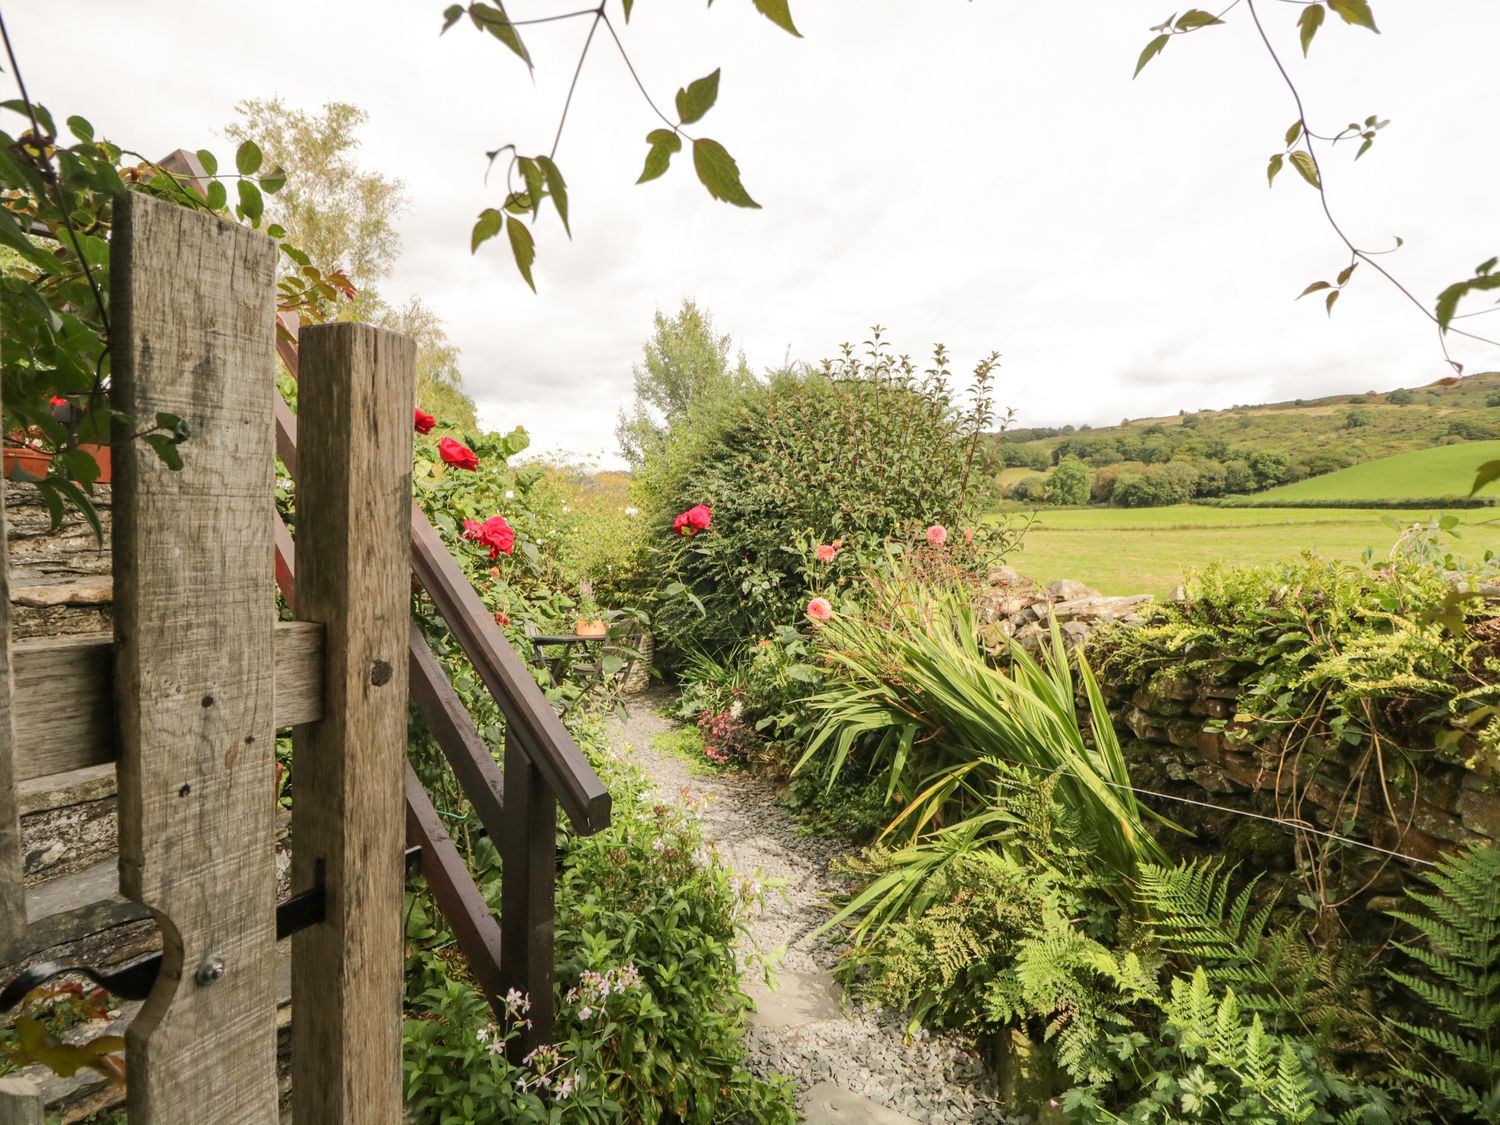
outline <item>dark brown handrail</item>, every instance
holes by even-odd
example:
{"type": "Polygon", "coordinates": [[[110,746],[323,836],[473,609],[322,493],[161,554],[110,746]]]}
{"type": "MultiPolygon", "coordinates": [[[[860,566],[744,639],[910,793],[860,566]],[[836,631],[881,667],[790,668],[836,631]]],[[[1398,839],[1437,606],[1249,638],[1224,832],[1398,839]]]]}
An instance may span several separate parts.
{"type": "Polygon", "coordinates": [[[412,563],[415,573],[501,709],[507,724],[507,740],[515,738],[531,763],[540,772],[577,831],[589,836],[610,824],[611,796],[585,758],[523,663],[420,508],[412,504],[412,563]]]}

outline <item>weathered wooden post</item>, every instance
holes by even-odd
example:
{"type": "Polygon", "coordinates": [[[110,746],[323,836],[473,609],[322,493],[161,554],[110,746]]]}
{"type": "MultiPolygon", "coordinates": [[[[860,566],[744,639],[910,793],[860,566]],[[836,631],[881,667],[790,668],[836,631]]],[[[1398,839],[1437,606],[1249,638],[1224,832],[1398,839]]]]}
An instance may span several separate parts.
{"type": "Polygon", "coordinates": [[[385,1125],[402,1120],[401,1042],[403,953],[402,910],[410,559],[408,541],[415,344],[404,337],[359,324],[307,327],[301,334],[296,561],[297,616],[324,624],[326,663],[324,719],[294,731],[292,848],[294,891],[325,886],[325,922],[293,937],[293,1120],[324,1125],[385,1125]]]}
{"type": "Polygon", "coordinates": [[[137,1122],[267,1123],[277,1120],[275,1037],[274,723],[273,434],[276,250],[270,239],[233,223],[132,193],[119,200],[111,249],[113,404],[131,419],[116,432],[114,512],[115,668],[122,892],[156,912],[165,950],[156,987],[127,1032],[128,1113],[137,1122]],[[182,451],[185,467],[175,473],[143,442],[129,440],[127,425],[150,425],[160,410],[181,416],[192,434],[182,451]]]}
{"type": "Polygon", "coordinates": [[[24,868],[19,822],[19,805],[16,784],[19,775],[12,718],[13,692],[10,646],[10,610],[8,572],[8,554],[4,508],[4,481],[0,477],[0,963],[9,961],[25,935],[27,923],[23,874],[24,868]]]}

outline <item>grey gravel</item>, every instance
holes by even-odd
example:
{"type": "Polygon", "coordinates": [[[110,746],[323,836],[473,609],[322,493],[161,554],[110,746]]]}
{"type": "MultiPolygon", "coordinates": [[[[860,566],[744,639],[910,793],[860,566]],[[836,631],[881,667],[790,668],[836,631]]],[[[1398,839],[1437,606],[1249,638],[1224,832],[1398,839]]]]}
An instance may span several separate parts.
{"type": "MultiPolygon", "coordinates": [[[[835,840],[800,834],[774,786],[761,778],[735,772],[707,775],[694,772],[685,760],[652,749],[652,737],[677,725],[657,712],[673,697],[658,689],[631,698],[626,719],[610,719],[611,744],[652,778],[663,800],[695,807],[718,850],[739,875],[783,885],[768,895],[765,909],[750,925],[754,945],[765,954],[781,953],[772,978],[790,987],[831,993],[826,976],[843,948],[835,941],[810,936],[829,916],[827,896],[839,888],[829,874],[830,860],[848,849],[835,840]]],[[[752,1020],[749,1038],[753,1071],[789,1075],[798,1087],[799,1107],[806,1110],[808,1089],[829,1082],[922,1123],[968,1122],[1022,1125],[1032,1119],[1003,1106],[993,1080],[964,1040],[920,1031],[908,1038],[903,1015],[844,999],[841,1013],[824,997],[814,997],[810,1003],[793,1005],[805,1018],[752,1020]]],[[[746,990],[766,1008],[777,999],[760,984],[761,972],[753,964],[746,969],[746,990]]]]}

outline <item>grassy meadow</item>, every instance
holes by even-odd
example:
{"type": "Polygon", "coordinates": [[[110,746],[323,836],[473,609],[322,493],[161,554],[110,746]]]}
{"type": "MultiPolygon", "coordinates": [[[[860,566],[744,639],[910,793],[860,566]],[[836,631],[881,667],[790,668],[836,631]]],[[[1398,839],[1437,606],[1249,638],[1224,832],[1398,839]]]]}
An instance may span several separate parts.
{"type": "MultiPolygon", "coordinates": [[[[1261,565],[1294,559],[1302,550],[1313,550],[1323,557],[1356,561],[1367,548],[1381,554],[1388,552],[1399,534],[1383,520],[1391,516],[1406,524],[1432,518],[1432,512],[1367,509],[1233,508],[1182,506],[1136,509],[1098,508],[1040,509],[1018,552],[1006,560],[1023,573],[1043,582],[1058,578],[1077,579],[1107,594],[1151,593],[1163,598],[1189,574],[1213,562],[1261,565]]],[[[1487,549],[1500,550],[1500,509],[1457,510],[1460,538],[1449,543],[1457,556],[1479,560],[1487,549]]],[[[1025,519],[1026,512],[1016,511],[996,514],[1025,519]]]]}

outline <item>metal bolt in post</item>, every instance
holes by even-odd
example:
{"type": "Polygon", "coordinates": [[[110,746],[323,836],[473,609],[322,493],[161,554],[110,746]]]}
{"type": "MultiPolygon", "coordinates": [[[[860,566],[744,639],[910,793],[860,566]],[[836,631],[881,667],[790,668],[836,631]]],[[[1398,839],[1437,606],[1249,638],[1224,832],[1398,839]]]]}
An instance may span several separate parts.
{"type": "Polygon", "coordinates": [[[222,958],[216,955],[211,955],[200,964],[195,973],[195,980],[198,985],[205,986],[214,983],[223,976],[225,969],[225,964],[222,958]]]}

